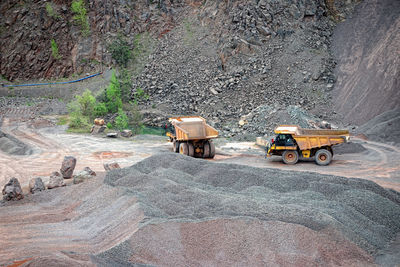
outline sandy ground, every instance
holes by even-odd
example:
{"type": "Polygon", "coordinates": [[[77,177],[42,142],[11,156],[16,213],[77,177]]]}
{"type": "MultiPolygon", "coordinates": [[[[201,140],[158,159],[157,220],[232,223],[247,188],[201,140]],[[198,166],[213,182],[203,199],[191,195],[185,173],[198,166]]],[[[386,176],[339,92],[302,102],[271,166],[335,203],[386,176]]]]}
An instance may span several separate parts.
{"type": "MultiPolygon", "coordinates": [[[[73,156],[77,158],[76,171],[88,166],[98,173],[104,171],[103,164],[115,161],[122,167],[126,167],[157,153],[171,151],[171,146],[165,137],[155,136],[142,136],[131,139],[114,139],[96,136],[72,134],[65,133],[63,126],[49,127],[48,121],[44,119],[23,122],[10,118],[5,118],[1,127],[2,132],[12,135],[33,148],[33,154],[26,156],[14,156],[0,152],[0,188],[13,176],[19,179],[23,187],[27,186],[30,178],[41,176],[45,179],[54,171],[58,171],[65,156],[73,156]]],[[[359,143],[367,149],[360,153],[337,154],[330,165],[322,167],[317,165],[312,161],[302,161],[295,165],[284,165],[280,157],[276,156],[265,158],[265,151],[251,142],[225,142],[217,143],[217,154],[213,161],[220,162],[242,164],[256,167],[273,168],[298,171],[308,171],[341,176],[362,178],[371,180],[384,187],[400,191],[400,148],[381,143],[356,138],[352,138],[352,142],[359,143]]]]}

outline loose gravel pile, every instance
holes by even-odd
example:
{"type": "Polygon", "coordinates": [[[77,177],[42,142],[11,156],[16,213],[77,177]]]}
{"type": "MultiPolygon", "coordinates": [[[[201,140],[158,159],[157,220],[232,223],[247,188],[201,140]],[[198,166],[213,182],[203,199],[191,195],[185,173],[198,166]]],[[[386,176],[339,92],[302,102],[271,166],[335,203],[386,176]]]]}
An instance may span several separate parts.
{"type": "Polygon", "coordinates": [[[395,109],[382,113],[358,128],[356,133],[363,134],[372,141],[382,142],[386,142],[391,143],[398,146],[400,143],[400,109],[395,109]]]}
{"type": "Polygon", "coordinates": [[[172,221],[186,222],[219,218],[253,218],[263,221],[278,221],[301,225],[313,230],[335,229],[362,248],[371,253],[385,246],[400,229],[400,193],[385,189],[368,180],[353,179],[313,173],[263,169],[231,164],[212,163],[176,154],[165,153],[153,156],[128,168],[110,172],[105,179],[106,184],[125,188],[128,195],[135,194],[147,219],[141,226],[172,221]]]}

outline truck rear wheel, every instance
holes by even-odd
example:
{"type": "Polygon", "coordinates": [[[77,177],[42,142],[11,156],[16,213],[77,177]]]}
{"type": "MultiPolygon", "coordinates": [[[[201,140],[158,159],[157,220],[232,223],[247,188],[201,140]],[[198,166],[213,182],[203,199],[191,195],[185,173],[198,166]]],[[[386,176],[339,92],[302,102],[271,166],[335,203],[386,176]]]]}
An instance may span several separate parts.
{"type": "Polygon", "coordinates": [[[194,155],[194,147],[192,143],[189,143],[187,144],[188,148],[188,154],[186,155],[193,157],[194,155]]]}
{"type": "Polygon", "coordinates": [[[205,158],[209,158],[210,156],[210,146],[208,141],[204,143],[203,149],[203,153],[202,157],[205,158]]]}
{"type": "Polygon", "coordinates": [[[282,155],[283,162],[286,164],[293,165],[297,163],[299,158],[298,152],[294,150],[285,150],[282,155]]]}
{"type": "Polygon", "coordinates": [[[332,158],[332,153],[329,151],[325,149],[320,149],[316,152],[315,156],[315,160],[318,165],[325,166],[329,164],[331,162],[332,158]]]}
{"type": "Polygon", "coordinates": [[[179,152],[179,148],[180,144],[179,141],[175,140],[173,142],[173,151],[177,153],[179,152]]]}
{"type": "Polygon", "coordinates": [[[188,155],[189,154],[189,150],[188,145],[187,143],[180,143],[179,148],[179,153],[184,155],[188,155]]]}
{"type": "Polygon", "coordinates": [[[215,154],[215,146],[213,142],[209,141],[210,151],[209,159],[210,158],[214,158],[215,154]]]}

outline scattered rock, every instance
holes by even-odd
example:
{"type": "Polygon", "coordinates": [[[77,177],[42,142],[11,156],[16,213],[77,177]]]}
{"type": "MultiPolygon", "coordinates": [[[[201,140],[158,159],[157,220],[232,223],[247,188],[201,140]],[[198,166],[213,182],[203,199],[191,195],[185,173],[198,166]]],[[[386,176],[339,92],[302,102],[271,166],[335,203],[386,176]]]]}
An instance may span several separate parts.
{"type": "Polygon", "coordinates": [[[49,182],[47,186],[48,189],[51,189],[64,186],[66,185],[63,178],[59,172],[53,172],[51,176],[50,177],[49,182]]]}
{"type": "Polygon", "coordinates": [[[75,168],[76,164],[76,158],[72,156],[65,156],[61,167],[60,171],[63,176],[64,179],[67,179],[72,178],[73,172],[75,168]]]}
{"type": "Polygon", "coordinates": [[[107,127],[105,125],[99,126],[101,125],[93,125],[91,129],[91,134],[99,134],[104,132],[104,131],[107,127]]]}
{"type": "Polygon", "coordinates": [[[36,192],[40,191],[44,191],[45,190],[45,186],[41,178],[39,177],[35,178],[34,178],[29,181],[29,190],[33,195],[36,192]]]}
{"type": "Polygon", "coordinates": [[[107,137],[112,138],[116,138],[120,135],[119,134],[118,132],[112,132],[114,133],[109,133],[108,132],[107,137]]]}
{"type": "Polygon", "coordinates": [[[117,162],[114,162],[110,163],[104,163],[103,165],[106,171],[110,171],[114,169],[119,169],[120,167],[118,163],[117,162]]]}
{"type": "Polygon", "coordinates": [[[122,132],[121,130],[121,135],[122,137],[126,137],[127,138],[132,136],[132,131],[130,130],[123,130],[122,132]]]}
{"type": "Polygon", "coordinates": [[[9,182],[5,185],[2,191],[3,197],[3,199],[7,201],[14,200],[18,200],[23,199],[22,189],[18,180],[19,179],[13,178],[11,178],[9,182]]]}
{"type": "Polygon", "coordinates": [[[84,170],[73,176],[73,182],[74,184],[78,184],[83,182],[95,176],[97,174],[88,167],[87,166],[84,170]]]}

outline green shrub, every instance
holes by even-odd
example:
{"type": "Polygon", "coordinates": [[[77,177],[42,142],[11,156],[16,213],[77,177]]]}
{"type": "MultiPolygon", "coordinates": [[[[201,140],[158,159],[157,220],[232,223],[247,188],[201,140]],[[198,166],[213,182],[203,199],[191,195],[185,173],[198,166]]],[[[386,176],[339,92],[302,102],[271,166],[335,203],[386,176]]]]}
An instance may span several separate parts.
{"type": "Polygon", "coordinates": [[[59,59],[62,57],[59,54],[59,52],[57,44],[54,39],[51,39],[51,43],[52,55],[55,59],[59,59]]]}
{"type": "Polygon", "coordinates": [[[85,117],[79,114],[73,114],[70,119],[69,126],[69,127],[77,129],[77,128],[81,128],[88,127],[89,125],[88,119],[85,117]]]}
{"type": "Polygon", "coordinates": [[[106,103],[107,111],[110,113],[114,113],[118,112],[118,110],[122,108],[122,104],[120,88],[120,84],[117,78],[116,77],[115,72],[113,72],[112,75],[110,82],[109,88],[107,88],[106,93],[106,97],[107,101],[106,103]]]}
{"type": "Polygon", "coordinates": [[[118,115],[115,120],[115,127],[119,130],[127,129],[128,127],[128,118],[125,112],[124,112],[121,107],[118,111],[118,115]]]}
{"type": "Polygon", "coordinates": [[[89,20],[88,22],[87,12],[84,1],[82,0],[74,0],[71,5],[71,9],[74,14],[73,18],[74,20],[81,28],[82,35],[85,36],[89,35],[90,31],[89,20]]]}
{"type": "Polygon", "coordinates": [[[129,111],[130,111],[129,124],[132,128],[132,132],[135,134],[137,134],[141,133],[143,127],[143,123],[142,121],[143,119],[139,109],[137,103],[131,103],[131,105],[129,111]]]}
{"type": "Polygon", "coordinates": [[[76,101],[77,101],[79,106],[80,112],[83,116],[85,116],[89,118],[93,118],[94,114],[94,109],[96,105],[96,100],[92,94],[90,90],[86,89],[82,96],[77,95],[76,97],[76,101]]]}
{"type": "Polygon", "coordinates": [[[101,102],[99,103],[97,103],[94,107],[94,115],[97,117],[101,117],[106,115],[107,113],[107,108],[105,103],[101,102]]]}
{"type": "Polygon", "coordinates": [[[124,68],[123,69],[122,68],[118,77],[120,84],[121,98],[124,103],[128,103],[130,100],[131,91],[132,87],[131,76],[128,70],[124,68]]]}
{"type": "Polygon", "coordinates": [[[126,40],[120,35],[110,44],[109,49],[111,53],[112,58],[116,61],[118,65],[125,67],[127,66],[128,62],[132,59],[132,55],[131,48],[126,40]]]}
{"type": "Polygon", "coordinates": [[[109,122],[106,124],[107,128],[112,129],[113,127],[111,122],[109,122]]]}
{"type": "Polygon", "coordinates": [[[60,19],[62,17],[56,13],[53,8],[51,4],[52,3],[46,3],[46,6],[45,6],[47,13],[49,17],[52,17],[56,19],[60,19]]]}

